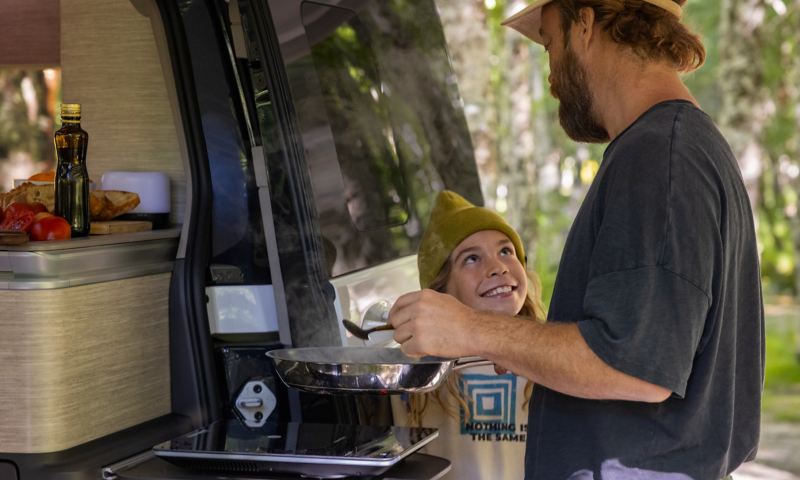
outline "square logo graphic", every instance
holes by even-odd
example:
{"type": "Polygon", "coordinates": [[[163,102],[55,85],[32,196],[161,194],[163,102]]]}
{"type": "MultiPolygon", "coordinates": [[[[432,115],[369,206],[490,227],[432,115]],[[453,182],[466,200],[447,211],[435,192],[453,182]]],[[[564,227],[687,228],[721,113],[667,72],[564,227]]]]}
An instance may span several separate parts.
{"type": "Polygon", "coordinates": [[[459,387],[467,400],[469,411],[467,412],[461,406],[461,434],[513,433],[516,429],[516,395],[517,377],[511,374],[499,375],[461,374],[459,387]]]}

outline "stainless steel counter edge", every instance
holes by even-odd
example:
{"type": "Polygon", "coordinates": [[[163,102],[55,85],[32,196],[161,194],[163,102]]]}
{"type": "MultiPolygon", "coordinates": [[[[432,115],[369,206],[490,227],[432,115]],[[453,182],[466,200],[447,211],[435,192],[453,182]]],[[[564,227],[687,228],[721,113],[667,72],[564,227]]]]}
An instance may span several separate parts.
{"type": "Polygon", "coordinates": [[[132,266],[142,262],[146,263],[173,260],[177,247],[177,240],[167,239],[126,244],[107,245],[80,249],[50,252],[7,252],[10,267],[7,271],[12,272],[17,278],[24,277],[64,277],[87,271],[107,270],[132,266]]]}
{"type": "Polygon", "coordinates": [[[173,269],[178,243],[178,230],[153,235],[144,231],[144,235],[130,234],[121,234],[119,238],[82,239],[75,242],[59,242],[62,248],[51,248],[59,245],[46,245],[46,250],[35,244],[25,249],[18,248],[0,251],[0,289],[11,290],[38,290],[63,288],[168,272],[173,269]]]}
{"type": "Polygon", "coordinates": [[[65,288],[96,283],[118,280],[162,273],[171,272],[173,268],[173,261],[160,263],[141,265],[135,267],[123,268],[112,271],[105,271],[87,272],[66,278],[55,277],[50,279],[43,279],[39,278],[29,279],[24,278],[9,280],[0,279],[0,290],[43,290],[65,288]]]}
{"type": "Polygon", "coordinates": [[[151,459],[155,458],[155,454],[152,450],[147,450],[127,459],[125,459],[114,464],[107,466],[102,469],[102,476],[103,480],[116,480],[118,477],[116,472],[122,470],[131,468],[151,459]]]}

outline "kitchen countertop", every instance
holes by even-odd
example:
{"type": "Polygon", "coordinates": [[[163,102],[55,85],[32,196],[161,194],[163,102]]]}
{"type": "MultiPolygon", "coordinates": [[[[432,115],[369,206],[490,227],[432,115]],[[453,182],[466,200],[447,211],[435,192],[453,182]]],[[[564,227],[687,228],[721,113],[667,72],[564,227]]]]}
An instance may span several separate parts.
{"type": "Polygon", "coordinates": [[[66,240],[40,241],[30,241],[24,244],[18,245],[0,245],[0,252],[4,251],[13,252],[44,252],[101,246],[172,238],[178,238],[180,235],[180,227],[169,228],[129,233],[123,233],[103,235],[92,235],[85,237],[66,240]]]}
{"type": "Polygon", "coordinates": [[[180,228],[170,228],[157,230],[92,236],[60,241],[40,241],[0,248],[0,290],[43,290],[63,288],[168,272],[173,268],[180,235],[180,228]]]}

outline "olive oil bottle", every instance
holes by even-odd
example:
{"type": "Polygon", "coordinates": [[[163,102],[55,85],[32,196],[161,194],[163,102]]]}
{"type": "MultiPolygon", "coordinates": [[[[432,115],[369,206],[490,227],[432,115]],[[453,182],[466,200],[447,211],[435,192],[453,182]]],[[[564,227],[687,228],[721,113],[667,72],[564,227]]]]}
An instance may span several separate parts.
{"type": "Polygon", "coordinates": [[[89,203],[89,177],[86,165],[86,157],[88,142],[88,133],[82,129],[80,124],[81,114],[81,104],[61,104],[61,111],[62,127],[55,133],[54,138],[57,160],[55,179],[55,214],[66,219],[71,226],[72,237],[88,236],[90,230],[89,203]]]}

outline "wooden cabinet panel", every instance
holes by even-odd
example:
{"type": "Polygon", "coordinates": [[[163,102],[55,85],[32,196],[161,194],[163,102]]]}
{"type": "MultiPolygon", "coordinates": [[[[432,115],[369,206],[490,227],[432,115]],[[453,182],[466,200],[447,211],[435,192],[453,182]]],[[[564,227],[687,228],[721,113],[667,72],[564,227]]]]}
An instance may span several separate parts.
{"type": "Polygon", "coordinates": [[[171,409],[169,363],[168,296],[171,273],[167,273],[55,290],[0,290],[0,445],[0,453],[39,453],[60,451],[169,413],[171,409]]]}

